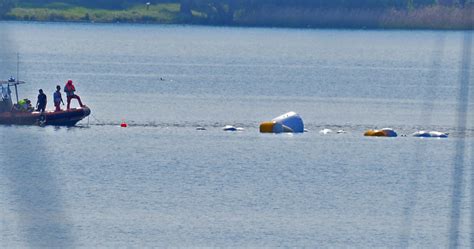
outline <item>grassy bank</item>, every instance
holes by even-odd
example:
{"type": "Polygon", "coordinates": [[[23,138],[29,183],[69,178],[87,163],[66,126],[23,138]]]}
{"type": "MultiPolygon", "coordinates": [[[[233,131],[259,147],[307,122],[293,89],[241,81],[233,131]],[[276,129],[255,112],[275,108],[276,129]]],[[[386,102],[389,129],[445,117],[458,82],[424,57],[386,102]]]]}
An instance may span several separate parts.
{"type": "MultiPolygon", "coordinates": [[[[321,9],[285,8],[268,7],[250,11],[236,11],[234,15],[232,25],[243,26],[301,27],[324,28],[358,28],[391,29],[434,29],[457,30],[465,29],[472,30],[474,26],[474,6],[462,8],[435,5],[411,10],[391,9],[321,9]]],[[[11,20],[42,21],[100,22],[108,23],[115,22],[140,23],[174,23],[179,24],[183,23],[198,24],[223,25],[220,23],[214,22],[204,13],[193,11],[192,18],[182,18],[180,11],[180,4],[159,4],[147,6],[139,5],[122,10],[93,9],[69,5],[61,3],[56,3],[43,6],[21,6],[13,9],[5,16],[11,20]]]]}
{"type": "Polygon", "coordinates": [[[179,4],[166,4],[154,5],[147,7],[143,5],[133,7],[128,9],[122,10],[91,9],[82,7],[72,6],[61,4],[43,7],[18,7],[11,10],[7,15],[7,19],[14,20],[37,21],[60,21],[83,22],[105,22],[103,23],[116,22],[145,23],[174,23],[179,22],[179,4]]]}

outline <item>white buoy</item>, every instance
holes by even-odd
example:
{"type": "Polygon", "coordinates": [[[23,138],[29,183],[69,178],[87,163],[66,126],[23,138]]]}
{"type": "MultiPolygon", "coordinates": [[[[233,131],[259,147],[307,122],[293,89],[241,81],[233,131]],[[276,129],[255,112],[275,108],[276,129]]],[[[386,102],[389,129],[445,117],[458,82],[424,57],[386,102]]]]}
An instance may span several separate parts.
{"type": "Polygon", "coordinates": [[[437,131],[420,131],[413,133],[412,136],[417,137],[435,138],[446,138],[448,137],[448,133],[445,133],[437,131]]]}
{"type": "Polygon", "coordinates": [[[296,133],[304,132],[304,126],[302,118],[296,113],[294,112],[289,112],[273,119],[272,121],[276,122],[277,123],[281,123],[282,125],[287,127],[296,133]]]}
{"type": "Polygon", "coordinates": [[[280,133],[284,132],[291,133],[301,133],[305,131],[303,122],[301,118],[297,113],[293,112],[289,112],[275,118],[272,121],[260,123],[260,132],[265,133],[280,133]]]}
{"type": "Polygon", "coordinates": [[[333,130],[325,128],[325,129],[320,130],[319,133],[322,134],[328,134],[333,132],[333,130]]]}
{"type": "Polygon", "coordinates": [[[222,128],[224,131],[237,131],[237,128],[231,125],[227,125],[222,128]]]}

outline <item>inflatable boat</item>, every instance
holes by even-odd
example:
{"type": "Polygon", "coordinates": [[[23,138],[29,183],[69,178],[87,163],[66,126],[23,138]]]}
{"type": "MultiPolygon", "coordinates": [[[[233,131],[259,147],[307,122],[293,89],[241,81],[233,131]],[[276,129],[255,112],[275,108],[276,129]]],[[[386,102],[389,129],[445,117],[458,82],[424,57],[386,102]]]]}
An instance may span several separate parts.
{"type": "Polygon", "coordinates": [[[7,125],[38,125],[42,126],[46,125],[63,126],[73,126],[86,117],[90,115],[91,111],[88,107],[84,106],[84,107],[54,112],[50,111],[40,112],[32,111],[34,112],[24,111],[13,111],[0,113],[0,124],[7,125]]]}
{"type": "Polygon", "coordinates": [[[42,112],[34,111],[29,100],[24,100],[20,101],[18,97],[18,85],[25,83],[11,79],[8,81],[0,81],[0,125],[38,125],[43,126],[47,125],[62,126],[73,126],[86,117],[90,115],[91,111],[87,106],[85,106],[78,108],[72,108],[68,110],[54,111],[48,111],[42,112]],[[17,104],[13,104],[11,95],[12,93],[11,88],[14,87],[17,104]]]}

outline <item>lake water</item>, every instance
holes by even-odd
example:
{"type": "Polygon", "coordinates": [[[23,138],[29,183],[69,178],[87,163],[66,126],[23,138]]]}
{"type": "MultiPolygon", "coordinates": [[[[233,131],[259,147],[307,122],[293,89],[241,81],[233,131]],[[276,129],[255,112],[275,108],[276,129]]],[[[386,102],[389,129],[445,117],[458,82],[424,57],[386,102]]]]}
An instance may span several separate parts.
{"type": "Polygon", "coordinates": [[[473,183],[474,99],[472,89],[474,66],[470,65],[464,72],[470,72],[471,90],[461,91],[464,32],[406,31],[324,30],[109,24],[80,24],[0,22],[0,78],[16,74],[16,52],[20,53],[20,79],[27,81],[20,89],[21,96],[36,100],[37,90],[42,87],[50,98],[56,85],[72,78],[82,99],[92,110],[93,116],[72,128],[0,126],[0,248],[50,247],[69,248],[222,247],[319,247],[324,248],[367,247],[445,247],[456,241],[460,247],[468,247],[473,239],[473,183]],[[309,132],[302,134],[259,134],[258,124],[288,111],[296,111],[301,115],[309,132]],[[418,130],[437,130],[451,133],[449,139],[421,139],[412,137],[384,138],[362,137],[364,129],[392,127],[401,135],[408,135],[418,130]],[[224,132],[221,128],[226,124],[244,127],[244,132],[224,132]],[[319,134],[322,128],[347,130],[346,134],[319,134]],[[121,121],[129,123],[129,128],[119,128],[121,121]],[[195,130],[202,125],[207,131],[195,130]],[[462,119],[467,116],[465,130],[462,119]]]}

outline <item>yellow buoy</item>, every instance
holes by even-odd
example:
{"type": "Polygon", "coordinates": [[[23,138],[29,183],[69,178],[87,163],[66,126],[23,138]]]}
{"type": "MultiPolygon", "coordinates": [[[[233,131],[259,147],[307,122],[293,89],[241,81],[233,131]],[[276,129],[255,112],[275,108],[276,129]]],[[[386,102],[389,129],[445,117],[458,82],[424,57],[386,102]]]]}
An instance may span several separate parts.
{"type": "Polygon", "coordinates": [[[389,128],[385,128],[380,130],[376,130],[370,129],[372,130],[367,130],[364,134],[364,136],[368,136],[385,137],[397,137],[397,133],[393,130],[389,128]]]}
{"type": "Polygon", "coordinates": [[[289,132],[293,132],[291,131],[285,131],[285,127],[282,124],[275,121],[270,121],[268,122],[264,122],[260,124],[260,132],[263,133],[276,133],[289,132]]]}
{"type": "Polygon", "coordinates": [[[260,124],[260,132],[263,133],[273,133],[274,122],[264,122],[260,124]]]}

